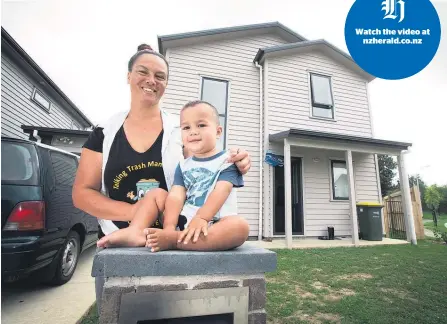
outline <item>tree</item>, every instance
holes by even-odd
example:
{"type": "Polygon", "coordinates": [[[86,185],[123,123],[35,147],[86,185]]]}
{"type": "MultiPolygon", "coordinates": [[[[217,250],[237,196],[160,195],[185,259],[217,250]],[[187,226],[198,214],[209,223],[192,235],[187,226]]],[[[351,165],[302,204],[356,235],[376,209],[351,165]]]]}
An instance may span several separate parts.
{"type": "Polygon", "coordinates": [[[442,194],[438,187],[435,185],[431,185],[426,189],[424,199],[427,205],[432,211],[433,218],[434,224],[437,228],[437,212],[440,204],[443,199],[442,194]]]}
{"type": "Polygon", "coordinates": [[[397,163],[396,163],[391,156],[385,155],[378,155],[378,164],[379,168],[380,180],[382,196],[385,196],[393,192],[397,187],[393,184],[393,180],[395,176],[397,167],[397,163]]]}
{"type": "Polygon", "coordinates": [[[445,186],[439,187],[439,189],[443,198],[441,202],[440,201],[439,212],[442,213],[447,214],[447,185],[443,185],[445,186]]]}

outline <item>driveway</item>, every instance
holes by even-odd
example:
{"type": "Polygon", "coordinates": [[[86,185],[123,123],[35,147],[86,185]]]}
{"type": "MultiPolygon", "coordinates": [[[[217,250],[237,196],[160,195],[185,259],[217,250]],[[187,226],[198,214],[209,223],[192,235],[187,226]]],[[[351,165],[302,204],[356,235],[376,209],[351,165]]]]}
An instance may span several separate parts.
{"type": "Polygon", "coordinates": [[[93,259],[95,252],[95,245],[87,250],[81,255],[75,272],[72,278],[67,284],[57,287],[51,287],[40,284],[36,284],[29,280],[13,284],[2,284],[2,292],[1,313],[2,323],[9,324],[75,324],[80,317],[82,317],[95,300],[94,278],[91,277],[91,271],[93,259]]]}

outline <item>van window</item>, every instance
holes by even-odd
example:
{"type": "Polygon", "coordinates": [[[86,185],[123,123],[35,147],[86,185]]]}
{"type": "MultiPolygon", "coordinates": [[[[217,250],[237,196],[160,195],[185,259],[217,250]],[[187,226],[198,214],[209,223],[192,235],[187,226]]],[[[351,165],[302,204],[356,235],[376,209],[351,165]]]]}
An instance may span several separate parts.
{"type": "Polygon", "coordinates": [[[51,159],[56,182],[57,184],[71,186],[73,185],[76,174],[77,168],[77,163],[74,157],[69,156],[55,151],[51,151],[50,156],[51,154],[51,159]]]}
{"type": "Polygon", "coordinates": [[[38,179],[39,175],[38,168],[38,160],[36,151],[34,146],[26,143],[17,143],[2,141],[1,150],[1,182],[5,184],[34,185],[38,185],[38,179]]]}

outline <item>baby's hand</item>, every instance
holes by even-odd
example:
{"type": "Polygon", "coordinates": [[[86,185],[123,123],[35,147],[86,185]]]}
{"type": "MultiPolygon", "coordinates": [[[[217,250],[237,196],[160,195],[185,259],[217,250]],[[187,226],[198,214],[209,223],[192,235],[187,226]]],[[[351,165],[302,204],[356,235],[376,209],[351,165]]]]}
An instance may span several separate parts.
{"type": "Polygon", "coordinates": [[[207,237],[208,221],[197,216],[195,216],[191,221],[186,229],[181,233],[179,238],[178,241],[179,243],[183,241],[184,238],[184,240],[183,244],[187,244],[189,240],[193,237],[193,243],[196,243],[202,231],[205,237],[206,235],[207,237]]]}

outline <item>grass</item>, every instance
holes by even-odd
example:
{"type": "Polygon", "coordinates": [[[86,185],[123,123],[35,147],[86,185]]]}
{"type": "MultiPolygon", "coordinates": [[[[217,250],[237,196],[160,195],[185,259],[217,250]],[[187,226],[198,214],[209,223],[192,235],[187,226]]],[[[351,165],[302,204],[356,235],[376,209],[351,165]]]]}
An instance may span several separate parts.
{"type": "MultiPolygon", "coordinates": [[[[318,323],[406,323],[445,323],[447,319],[447,309],[444,304],[447,299],[447,246],[428,240],[418,242],[418,246],[404,245],[352,248],[341,248],[298,250],[274,250],[277,254],[277,271],[266,274],[267,282],[267,301],[266,308],[269,324],[318,323]]],[[[80,324],[98,324],[96,307],[92,307],[89,313],[80,324]]]]}
{"type": "Polygon", "coordinates": [[[432,216],[431,212],[428,212],[424,211],[423,215],[423,219],[430,220],[432,221],[430,221],[424,222],[424,227],[432,231],[437,228],[438,230],[442,231],[447,232],[447,228],[443,225],[446,223],[447,223],[447,214],[442,214],[438,216],[438,227],[435,227],[433,220],[433,216],[432,216]]]}
{"type": "Polygon", "coordinates": [[[417,246],[405,245],[356,248],[344,248],[301,250],[277,250],[278,270],[274,273],[267,274],[267,304],[268,323],[401,323],[439,323],[447,321],[447,309],[444,304],[447,297],[447,247],[427,240],[421,241],[417,246]]]}
{"type": "Polygon", "coordinates": [[[98,318],[96,303],[94,303],[86,315],[81,321],[80,324],[98,324],[99,322],[99,316],[98,318]]]}

